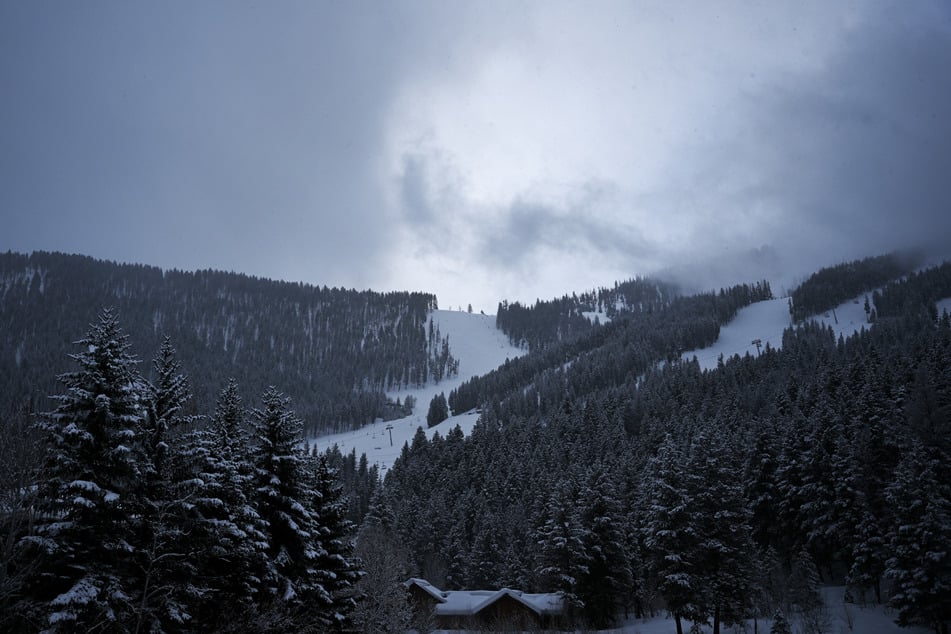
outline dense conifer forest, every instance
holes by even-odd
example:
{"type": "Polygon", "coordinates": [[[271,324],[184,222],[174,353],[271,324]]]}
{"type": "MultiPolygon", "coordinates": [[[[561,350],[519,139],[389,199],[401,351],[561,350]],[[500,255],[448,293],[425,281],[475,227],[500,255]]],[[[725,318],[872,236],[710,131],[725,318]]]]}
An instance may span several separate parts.
{"type": "Polygon", "coordinates": [[[502,301],[498,307],[496,319],[497,327],[508,335],[513,344],[525,347],[536,352],[552,345],[574,339],[589,332],[593,327],[600,324],[599,313],[611,320],[619,317],[654,312],[665,308],[679,295],[674,284],[648,278],[635,278],[613,286],[546,301],[539,300],[532,306],[524,306],[517,302],[502,301]],[[583,313],[595,313],[590,318],[583,313]]]}
{"type": "MultiPolygon", "coordinates": [[[[901,624],[919,624],[947,633],[951,615],[951,317],[936,312],[934,299],[951,296],[951,267],[947,264],[890,284],[874,295],[875,327],[837,341],[830,330],[808,321],[785,332],[782,350],[766,348],[758,355],[726,359],[711,372],[671,355],[688,322],[676,318],[639,321],[633,318],[593,331],[588,347],[558,358],[536,353],[471,383],[481,387],[461,407],[480,405],[484,413],[469,438],[456,431],[429,440],[420,432],[388,473],[378,504],[386,509],[391,539],[407,545],[409,569],[443,588],[508,587],[565,593],[580,623],[608,627],[626,612],[646,615],[665,608],[676,618],[710,623],[715,630],[747,618],[794,614],[813,631],[823,631],[819,583],[846,584],[855,602],[888,602],[901,624]],[[533,364],[549,369],[516,373],[516,368],[533,364]]],[[[863,268],[875,259],[836,272],[860,292],[879,282],[863,268]]],[[[748,289],[709,315],[710,341],[719,320],[761,292],[748,289]]],[[[712,307],[730,293],[689,300],[712,307]]]]}
{"type": "MultiPolygon", "coordinates": [[[[819,270],[794,289],[790,298],[790,311],[795,321],[800,321],[812,316],[829,310],[847,300],[910,273],[920,262],[920,256],[910,253],[892,253],[886,255],[871,257],[858,261],[848,262],[819,270]]],[[[872,309],[867,303],[867,311],[872,309]]]]}
{"type": "Polygon", "coordinates": [[[195,407],[207,412],[228,376],[236,378],[246,399],[260,393],[269,385],[281,385],[305,421],[308,433],[361,425],[380,417],[402,416],[406,411],[387,401],[383,391],[440,379],[457,371],[446,340],[427,321],[428,312],[436,307],[436,298],[431,294],[398,292],[385,294],[274,281],[215,271],[164,271],[154,267],[118,264],[82,256],[37,252],[30,255],[0,253],[0,392],[6,396],[1,406],[6,413],[42,409],[55,388],[55,377],[66,368],[71,344],[103,306],[112,308],[141,350],[158,351],[164,336],[170,336],[195,381],[195,407]]]}
{"type": "MultiPolygon", "coordinates": [[[[782,347],[724,359],[711,371],[681,357],[682,352],[709,345],[743,306],[773,297],[768,283],[743,284],[704,295],[678,296],[672,287],[640,279],[604,291],[506,311],[507,333],[532,347],[532,352],[431,401],[431,422],[474,408],[482,412],[469,437],[458,427],[429,438],[421,428],[385,476],[353,451],[305,446],[296,402],[267,385],[247,396],[226,366],[197,376],[167,336],[158,339],[148,372],[133,353],[141,344],[121,331],[116,313],[106,308],[94,325],[59,334],[59,340],[77,340],[47,369],[60,374],[43,409],[24,402],[4,416],[0,447],[2,546],[0,565],[0,630],[406,632],[414,618],[400,582],[414,575],[445,589],[502,588],[561,593],[576,627],[610,628],[626,615],[671,614],[679,634],[685,621],[708,624],[715,633],[748,619],[772,618],[775,631],[792,621],[804,632],[824,632],[829,619],[819,592],[823,584],[846,585],[851,602],[889,605],[897,621],[947,634],[951,619],[951,320],[935,303],[951,295],[951,263],[881,281],[882,259],[872,258],[818,272],[798,295],[828,306],[868,292],[868,326],[847,339],[806,318],[784,332],[782,347]],[[589,310],[612,315],[608,324],[573,320],[589,310]],[[549,319],[579,328],[552,328],[549,319]],[[211,392],[210,405],[193,395],[211,392]]],[[[227,315],[236,301],[251,313],[303,315],[308,299],[338,292],[344,307],[356,300],[366,315],[402,315],[424,346],[425,378],[432,381],[455,369],[449,345],[424,317],[436,300],[427,295],[395,294],[395,298],[278,284],[224,274],[180,274],[41,253],[25,274],[5,273],[2,316],[17,327],[2,343],[13,356],[35,320],[38,334],[90,319],[43,302],[46,294],[68,303],[74,284],[86,302],[94,297],[157,314],[128,298],[165,286],[135,277],[191,279],[183,306],[205,306],[197,288],[231,299],[213,310],[181,309],[181,315],[227,315]],[[96,295],[77,278],[67,284],[38,263],[63,257],[72,267],[96,269],[96,295]],[[243,284],[250,286],[239,303],[233,293],[243,284]]],[[[198,332],[185,320],[179,333],[198,332]]]]}
{"type": "MultiPolygon", "coordinates": [[[[449,394],[449,406],[455,413],[487,405],[496,407],[510,397],[523,403],[531,412],[537,407],[544,411],[561,400],[566,390],[583,392],[596,385],[615,384],[633,380],[658,361],[678,358],[682,352],[703,347],[717,340],[720,326],[733,318],[741,307],[772,297],[769,283],[741,284],[718,292],[660,300],[670,292],[669,288],[642,281],[637,283],[638,289],[653,288],[646,295],[658,298],[654,303],[638,302],[636,308],[614,313],[615,317],[610,323],[590,328],[581,334],[560,342],[552,342],[529,355],[511,361],[489,374],[469,380],[449,394]],[[572,375],[573,379],[563,380],[559,375],[572,375]]],[[[538,320],[547,308],[542,313],[528,312],[529,321],[538,320]]],[[[560,299],[551,305],[566,306],[560,299]]]]}
{"type": "Polygon", "coordinates": [[[0,590],[0,630],[14,632],[160,632],[193,631],[327,632],[348,630],[360,571],[352,552],[352,527],[340,484],[327,458],[310,455],[302,445],[302,422],[289,407],[288,399],[273,387],[263,391],[259,407],[246,407],[233,380],[220,390],[215,407],[203,420],[187,414],[190,385],[167,338],[153,363],[154,380],[143,379],[129,341],[108,309],[77,344],[72,369],[60,376],[61,391],[51,412],[38,414],[29,434],[36,447],[5,452],[2,521],[4,544],[0,590]]]}

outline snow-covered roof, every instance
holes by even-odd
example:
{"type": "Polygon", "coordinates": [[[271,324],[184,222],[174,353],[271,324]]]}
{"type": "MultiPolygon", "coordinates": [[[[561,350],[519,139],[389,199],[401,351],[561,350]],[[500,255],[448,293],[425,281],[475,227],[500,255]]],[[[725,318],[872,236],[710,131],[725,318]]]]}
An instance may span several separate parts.
{"type": "Polygon", "coordinates": [[[415,585],[433,597],[439,603],[446,601],[444,597],[445,593],[434,586],[424,579],[418,578],[410,578],[402,584],[408,589],[415,585]]]}
{"type": "Polygon", "coordinates": [[[563,611],[564,603],[562,595],[558,593],[525,593],[521,591],[507,588],[496,590],[474,590],[442,591],[423,579],[413,578],[404,583],[407,588],[415,585],[429,594],[437,601],[434,612],[438,616],[473,616],[507,596],[522,604],[539,615],[558,615],[563,611]]]}

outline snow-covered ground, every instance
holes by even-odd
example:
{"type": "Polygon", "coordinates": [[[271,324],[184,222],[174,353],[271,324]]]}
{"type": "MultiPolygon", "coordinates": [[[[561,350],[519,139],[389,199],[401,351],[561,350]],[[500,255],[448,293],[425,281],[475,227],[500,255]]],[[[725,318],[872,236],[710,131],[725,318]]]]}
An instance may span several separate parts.
{"type": "Polygon", "coordinates": [[[599,324],[605,324],[610,323],[611,319],[606,312],[602,311],[584,311],[580,314],[590,322],[595,323],[596,319],[599,324]]]}
{"type": "Polygon", "coordinates": [[[365,452],[369,463],[378,465],[383,473],[391,466],[400,453],[404,443],[411,441],[418,427],[422,427],[430,438],[437,430],[443,437],[458,424],[466,435],[470,432],[478,417],[475,410],[451,417],[433,428],[427,428],[426,417],[431,399],[442,391],[448,397],[450,391],[469,378],[487,373],[504,363],[507,358],[512,359],[524,354],[525,350],[512,346],[505,335],[496,328],[494,315],[472,314],[460,311],[437,310],[432,313],[432,318],[443,336],[448,336],[451,353],[459,362],[459,375],[424,387],[390,392],[389,397],[404,400],[409,394],[417,399],[413,415],[398,420],[374,423],[358,430],[308,439],[311,444],[316,443],[321,450],[337,444],[342,452],[348,453],[355,448],[358,457],[365,452]]]}
{"type": "Polygon", "coordinates": [[[713,345],[706,348],[686,352],[681,356],[685,360],[689,360],[696,356],[702,369],[716,368],[720,354],[725,360],[735,354],[744,355],[748,353],[755,356],[757,349],[754,340],[759,339],[763,348],[768,344],[775,348],[781,347],[782,331],[791,324],[791,317],[788,306],[788,297],[755,303],[739,310],[736,317],[729,323],[721,327],[719,338],[713,345]]]}
{"type": "MultiPolygon", "coordinates": [[[[867,607],[843,602],[845,587],[829,587],[821,589],[825,602],[825,609],[818,621],[822,631],[828,634],[928,634],[934,630],[918,627],[900,628],[894,621],[896,617],[882,606],[871,606],[867,607]]],[[[673,619],[665,615],[646,619],[630,619],[618,628],[603,630],[598,630],[599,634],[673,634],[677,631],[673,619]]],[[[754,623],[749,621],[742,625],[720,628],[724,634],[750,633],[754,631],[754,623]]],[[[756,625],[756,631],[763,633],[769,632],[772,625],[772,619],[759,619],[756,625]]],[[[797,633],[815,630],[807,630],[796,616],[789,618],[792,631],[797,633]]],[[[433,634],[462,634],[461,630],[438,630],[433,634]]],[[[712,627],[707,626],[700,628],[705,634],[712,632],[712,627]]],[[[684,620],[684,632],[689,631],[691,623],[684,620]]]]}
{"type": "MultiPolygon", "coordinates": [[[[345,454],[355,448],[358,456],[365,452],[370,464],[377,464],[383,472],[392,465],[405,443],[411,440],[418,427],[422,426],[430,438],[437,430],[444,437],[457,423],[467,435],[479,416],[472,410],[451,417],[436,427],[427,429],[425,418],[431,398],[441,392],[446,394],[466,380],[493,370],[510,358],[521,356],[525,350],[512,346],[505,335],[495,327],[495,316],[440,310],[432,314],[443,335],[448,335],[451,352],[460,362],[458,376],[421,388],[389,393],[392,398],[414,396],[417,402],[412,416],[386,423],[378,422],[354,431],[307,439],[324,449],[336,443],[345,454]]],[[[703,369],[715,368],[720,354],[725,360],[734,355],[757,354],[757,348],[753,341],[759,338],[761,347],[781,348],[783,330],[791,325],[787,297],[755,303],[740,310],[734,320],[722,327],[717,341],[710,347],[683,353],[682,358],[688,360],[696,356],[703,369]]],[[[832,328],[837,336],[848,336],[869,325],[864,310],[864,294],[838,306],[833,310],[815,317],[832,328]]],[[[938,311],[951,310],[951,298],[938,302],[938,311]]],[[[604,322],[606,316],[599,314],[599,319],[604,322]]],[[[586,316],[593,320],[594,313],[586,316]]]]}
{"type": "MultiPolygon", "coordinates": [[[[748,353],[754,356],[759,352],[753,341],[758,339],[763,349],[767,343],[775,349],[782,348],[782,332],[792,324],[789,310],[789,297],[755,303],[740,310],[733,320],[721,328],[718,340],[711,347],[685,352],[681,357],[686,360],[696,357],[702,369],[716,368],[720,354],[725,360],[737,353],[742,356],[748,353]]],[[[864,309],[864,294],[812,318],[832,328],[837,339],[840,335],[847,337],[864,328],[870,328],[864,309]]],[[[951,299],[939,301],[939,315],[943,306],[951,306],[951,299]]]]}

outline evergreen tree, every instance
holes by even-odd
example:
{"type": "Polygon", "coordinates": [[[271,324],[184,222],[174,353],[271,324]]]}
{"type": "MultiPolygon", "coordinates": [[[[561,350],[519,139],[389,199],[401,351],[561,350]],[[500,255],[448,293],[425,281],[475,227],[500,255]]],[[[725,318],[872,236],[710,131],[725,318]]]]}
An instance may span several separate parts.
{"type": "Polygon", "coordinates": [[[794,559],[787,583],[787,601],[792,608],[798,610],[800,614],[807,614],[822,607],[822,598],[819,592],[819,574],[813,559],[807,549],[803,547],[799,551],[794,559]]]}
{"type": "Polygon", "coordinates": [[[188,514],[190,492],[178,476],[182,476],[180,449],[170,436],[170,432],[194,419],[183,413],[184,406],[191,396],[187,379],[181,372],[170,341],[167,336],[153,365],[156,383],[146,385],[148,400],[139,441],[144,454],[141,519],[135,558],[141,571],[140,592],[136,610],[136,630],[148,629],[155,631],[192,624],[194,606],[202,592],[200,578],[191,553],[190,535],[192,527],[188,514]]]}
{"type": "Polygon", "coordinates": [[[646,507],[645,543],[649,554],[648,564],[657,584],[657,590],[664,599],[667,609],[674,617],[678,634],[683,634],[682,619],[700,620],[704,617],[696,599],[702,591],[693,558],[700,537],[696,533],[692,516],[692,504],[683,464],[683,452],[668,433],[655,457],[651,461],[645,481],[642,500],[646,507]]]}
{"type": "Polygon", "coordinates": [[[59,376],[67,390],[55,398],[59,403],[55,411],[42,417],[38,426],[45,436],[46,453],[36,499],[38,523],[35,535],[27,538],[43,554],[42,567],[31,590],[38,617],[54,631],[131,628],[139,575],[133,564],[142,510],[141,484],[146,462],[139,445],[145,413],[146,390],[116,317],[106,309],[95,326],[77,343],[81,350],[73,356],[80,369],[59,376]]]}
{"type": "Polygon", "coordinates": [[[320,456],[312,467],[314,471],[315,497],[313,501],[319,523],[320,554],[315,562],[319,581],[326,593],[317,595],[319,602],[317,619],[337,629],[342,629],[347,625],[354,606],[354,586],[361,574],[353,557],[352,525],[346,518],[346,504],[342,496],[342,488],[334,472],[329,466],[325,457],[320,456]]]}
{"type": "Polygon", "coordinates": [[[888,542],[892,556],[888,560],[885,574],[895,586],[888,604],[898,612],[898,624],[903,625],[920,624],[933,628],[938,634],[947,634],[951,625],[951,501],[948,483],[937,478],[936,474],[941,467],[937,458],[928,455],[927,449],[915,443],[903,458],[897,470],[895,480],[887,491],[887,499],[894,509],[895,523],[888,542]]]}
{"type": "Polygon", "coordinates": [[[236,382],[232,379],[221,392],[208,428],[193,431],[185,441],[188,472],[195,475],[182,486],[190,495],[190,517],[193,527],[189,538],[193,545],[195,566],[200,573],[201,588],[199,606],[192,618],[196,629],[215,630],[248,622],[258,603],[266,600],[262,595],[264,578],[269,568],[265,550],[267,542],[267,524],[253,507],[254,473],[248,450],[248,436],[245,426],[245,413],[236,382]]]}
{"type": "Polygon", "coordinates": [[[601,465],[597,465],[592,470],[580,498],[580,507],[581,522],[586,528],[585,550],[588,554],[587,570],[579,577],[578,594],[584,605],[584,612],[587,622],[594,627],[603,628],[613,623],[620,607],[624,604],[634,578],[628,548],[629,539],[626,523],[614,483],[601,465]]]}
{"type": "Polygon", "coordinates": [[[562,593],[568,612],[574,613],[585,606],[579,594],[579,585],[583,576],[589,573],[589,554],[586,549],[586,544],[589,540],[588,530],[579,518],[576,488],[570,479],[566,479],[559,488],[551,493],[537,522],[534,538],[538,554],[537,575],[544,591],[562,593]]]}
{"type": "Polygon", "coordinates": [[[266,551],[269,567],[264,581],[273,599],[269,618],[278,620],[259,623],[257,627],[287,628],[289,623],[311,623],[313,627],[325,628],[331,625],[320,608],[334,603],[331,590],[324,586],[318,563],[330,554],[321,542],[321,529],[318,513],[313,504],[318,495],[309,457],[300,446],[302,423],[288,408],[288,399],[273,388],[269,388],[262,397],[263,409],[253,411],[252,425],[256,443],[253,459],[255,472],[255,507],[267,524],[266,551]]]}
{"type": "Polygon", "coordinates": [[[689,528],[698,539],[695,550],[683,554],[690,557],[703,591],[701,601],[706,602],[705,612],[713,617],[713,634],[719,634],[721,621],[727,624],[739,623],[749,616],[753,592],[754,552],[749,521],[750,513],[746,504],[739,474],[735,472],[725,443],[701,432],[694,440],[689,467],[689,483],[692,502],[689,528]]]}
{"type": "Polygon", "coordinates": [[[401,543],[384,525],[382,518],[371,515],[361,529],[357,539],[355,551],[366,573],[357,581],[355,588],[357,601],[353,614],[353,623],[356,630],[362,634],[404,634],[409,628],[412,615],[406,590],[401,584],[409,577],[408,566],[408,557],[401,543]]]}
{"type": "Polygon", "coordinates": [[[431,400],[426,420],[429,427],[432,427],[440,423],[449,417],[449,407],[444,393],[440,393],[431,400]]]}
{"type": "Polygon", "coordinates": [[[772,626],[770,630],[770,634],[792,634],[792,630],[790,625],[782,611],[777,611],[774,616],[772,626]]]}
{"type": "Polygon", "coordinates": [[[28,424],[26,413],[20,413],[6,420],[0,419],[0,505],[3,511],[0,515],[0,631],[27,631],[30,627],[20,620],[30,611],[23,609],[25,585],[34,575],[38,560],[24,538],[32,536],[35,504],[34,486],[38,479],[39,464],[42,453],[38,433],[28,424]]]}

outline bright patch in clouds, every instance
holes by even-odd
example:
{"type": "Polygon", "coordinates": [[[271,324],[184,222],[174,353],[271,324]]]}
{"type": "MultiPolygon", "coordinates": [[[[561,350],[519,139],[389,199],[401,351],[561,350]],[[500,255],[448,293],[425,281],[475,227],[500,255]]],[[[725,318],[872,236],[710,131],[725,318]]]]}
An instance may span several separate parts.
{"type": "Polygon", "coordinates": [[[464,46],[445,52],[452,62],[406,82],[390,110],[387,127],[388,199],[400,207],[397,215],[408,221],[404,238],[414,246],[410,260],[395,263],[394,275],[452,281],[451,303],[463,301],[463,288],[484,304],[493,301],[482,289],[510,293],[501,297],[529,301],[657,270],[674,262],[722,256],[710,243],[742,253],[772,242],[778,219],[792,212],[764,191],[761,174],[742,161],[735,169],[728,164],[764,140],[751,115],[759,92],[821,71],[841,32],[856,21],[848,7],[833,16],[815,7],[748,6],[732,11],[697,5],[691,9],[618,5],[611,11],[588,12],[582,4],[526,5],[523,32],[475,53],[464,46]]]}

